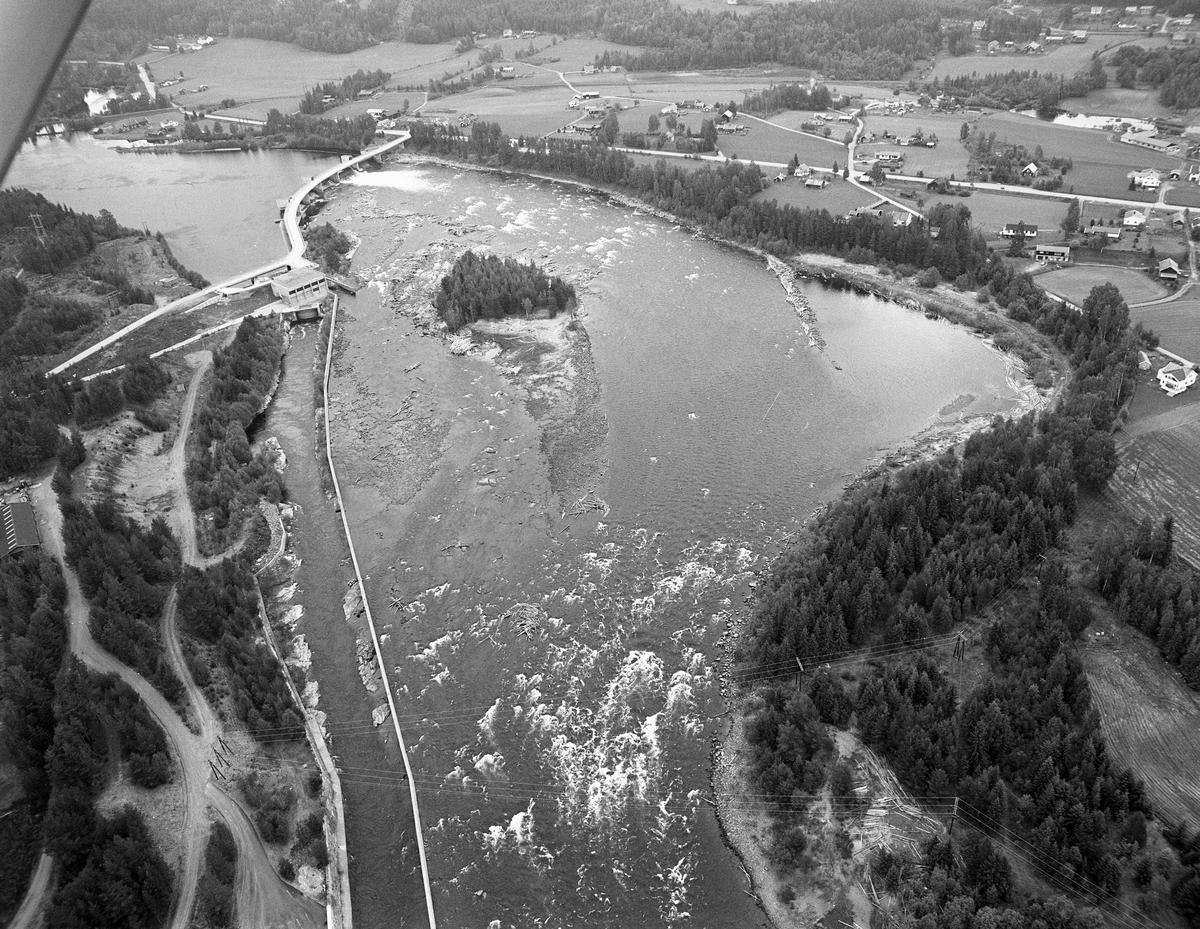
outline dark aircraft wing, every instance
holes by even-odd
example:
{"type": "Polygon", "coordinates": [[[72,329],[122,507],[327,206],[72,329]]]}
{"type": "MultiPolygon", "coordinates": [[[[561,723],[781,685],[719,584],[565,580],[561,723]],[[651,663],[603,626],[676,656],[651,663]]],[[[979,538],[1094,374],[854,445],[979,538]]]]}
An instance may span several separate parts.
{"type": "Polygon", "coordinates": [[[71,40],[89,5],[90,0],[0,0],[0,75],[3,79],[3,91],[0,95],[0,184],[24,138],[33,117],[71,40]]]}

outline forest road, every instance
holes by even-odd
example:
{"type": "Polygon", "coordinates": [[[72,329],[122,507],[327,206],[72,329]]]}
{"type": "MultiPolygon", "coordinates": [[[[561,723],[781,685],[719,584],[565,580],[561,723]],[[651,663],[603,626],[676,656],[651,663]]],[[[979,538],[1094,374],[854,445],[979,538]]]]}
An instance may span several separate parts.
{"type": "MultiPolygon", "coordinates": [[[[238,864],[235,890],[237,921],[245,929],[305,929],[323,926],[325,922],[324,908],[295,891],[280,878],[252,821],[232,794],[206,778],[206,797],[230,829],[238,849],[238,864]]],[[[213,361],[211,352],[204,352],[188,357],[195,365],[180,415],[180,425],[168,458],[171,480],[173,530],[178,540],[184,565],[203,568],[216,563],[237,549],[207,557],[200,555],[196,538],[194,515],[186,483],[186,450],[201,384],[213,361]]],[[[223,728],[185,662],[177,630],[178,587],[170,592],[164,613],[162,635],[168,659],[183,685],[199,724],[206,762],[223,728]]],[[[190,882],[193,896],[199,876],[198,871],[190,882]]]]}
{"type": "Polygon", "coordinates": [[[75,572],[66,561],[62,529],[63,521],[57,498],[49,480],[43,480],[31,495],[39,520],[44,546],[59,563],[67,588],[66,608],[71,652],[101,674],[115,674],[137,693],[170,742],[179,766],[184,807],[181,841],[182,848],[178,874],[178,892],[168,929],[187,929],[208,831],[205,794],[208,748],[188,727],[166,700],[143,676],[115,658],[94,640],[88,626],[90,610],[75,572]]]}
{"type": "Polygon", "coordinates": [[[13,918],[8,924],[7,929],[35,929],[43,924],[44,909],[49,901],[50,880],[53,870],[53,858],[44,852],[40,858],[20,906],[13,918]]]}

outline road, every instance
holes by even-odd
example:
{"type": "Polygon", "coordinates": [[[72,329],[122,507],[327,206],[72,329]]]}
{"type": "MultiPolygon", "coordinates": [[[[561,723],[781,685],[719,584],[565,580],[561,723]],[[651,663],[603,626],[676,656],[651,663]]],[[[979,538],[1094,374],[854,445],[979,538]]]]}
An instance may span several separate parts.
{"type": "Polygon", "coordinates": [[[285,256],[223,282],[215,284],[157,308],[49,370],[50,375],[62,373],[87,358],[118,342],[134,331],[163,316],[192,306],[226,288],[235,288],[248,281],[276,273],[283,269],[311,265],[303,256],[305,245],[299,222],[299,211],[302,200],[317,186],[335,175],[404,144],[411,136],[406,132],[395,132],[389,140],[344,162],[339,162],[315,175],[295,192],[289,200],[283,215],[283,230],[290,249],[285,256]]]}
{"type": "MultiPolygon", "coordinates": [[[[294,892],[279,878],[253,825],[236,801],[220,787],[210,782],[209,760],[221,727],[186,665],[176,633],[177,587],[171,589],[164,608],[162,628],[166,653],[182,683],[198,723],[199,734],[192,732],[177,712],[145,678],[100,647],[88,629],[89,607],[74,571],[66,561],[62,532],[62,515],[50,480],[43,480],[31,492],[45,549],[59,562],[67,588],[66,608],[71,651],[97,672],[116,674],[139,695],[169,741],[179,767],[184,806],[176,897],[168,929],[189,929],[209,828],[208,805],[212,803],[229,825],[238,846],[237,904],[240,924],[246,929],[285,927],[292,929],[317,929],[324,924],[324,908],[294,892]]],[[[196,562],[194,525],[190,525],[191,507],[187,499],[184,472],[186,444],[201,382],[211,360],[209,354],[194,372],[182,407],[180,428],[167,460],[173,480],[174,515],[186,563],[196,562]]]]}
{"type": "Polygon", "coordinates": [[[41,929],[44,908],[48,902],[48,893],[51,888],[51,877],[53,869],[53,858],[43,852],[18,910],[8,925],[8,929],[41,929]]]}

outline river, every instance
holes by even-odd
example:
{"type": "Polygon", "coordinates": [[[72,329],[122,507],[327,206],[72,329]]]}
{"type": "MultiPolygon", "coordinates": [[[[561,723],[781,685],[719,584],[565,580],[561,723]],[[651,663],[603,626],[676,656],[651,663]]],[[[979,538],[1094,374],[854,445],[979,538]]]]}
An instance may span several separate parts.
{"type": "MultiPolygon", "coordinates": [[[[866,465],[928,430],[1015,407],[1004,358],[965,331],[877,299],[802,283],[826,346],[813,348],[779,282],[764,263],[663,221],[561,185],[430,167],[405,167],[355,177],[331,202],[324,215],[359,241],[352,269],[373,283],[342,303],[330,396],[338,468],[415,768],[440,922],[447,926],[756,926],[764,920],[712,814],[708,767],[724,704],[719,674],[729,637],[756,576],[805,520],[866,465]],[[469,247],[535,260],[579,289],[579,318],[571,327],[533,322],[457,354],[427,326],[429,295],[456,256],[469,247]]],[[[312,331],[290,349],[282,386],[259,435],[278,434],[292,463],[285,475],[301,513],[292,527],[302,564],[296,597],[346,786],[351,875],[359,925],[420,924],[423,909],[402,784],[382,773],[399,767],[386,735],[363,736],[360,720],[384,698],[362,687],[353,651],[365,637],[361,617],[340,615],[348,570],[338,528],[313,461],[312,331]]],[[[312,158],[294,153],[135,157],[78,137],[25,148],[7,180],[83,210],[109,209],[124,224],[164,230],[181,261],[215,280],[283,252],[273,206],[312,171],[312,158]]]]}
{"type": "Polygon", "coordinates": [[[646,925],[749,926],[761,922],[742,873],[714,825],[707,769],[723,703],[719,675],[723,642],[758,572],[808,516],[879,455],[938,425],[1014,408],[1003,358],[965,331],[874,298],[802,283],[827,347],[814,349],[766,263],[585,192],[542,182],[419,165],[355,176],[323,215],[360,242],[353,268],[373,284],[344,303],[331,397],[331,420],[342,484],[417,773],[438,910],[448,925],[621,926],[646,925]],[[520,324],[456,357],[427,324],[430,295],[454,258],[468,247],[531,260],[567,278],[581,292],[578,324],[520,324]]]}
{"type": "Polygon", "coordinates": [[[195,155],[123,154],[84,133],[29,143],[22,147],[4,181],[5,186],[25,187],[73,209],[94,213],[106,208],[121,225],[165,234],[178,261],[213,281],[221,281],[284,254],[287,250],[278,223],[276,200],[289,198],[304,180],[328,163],[328,157],[289,151],[236,152],[195,155]]]}

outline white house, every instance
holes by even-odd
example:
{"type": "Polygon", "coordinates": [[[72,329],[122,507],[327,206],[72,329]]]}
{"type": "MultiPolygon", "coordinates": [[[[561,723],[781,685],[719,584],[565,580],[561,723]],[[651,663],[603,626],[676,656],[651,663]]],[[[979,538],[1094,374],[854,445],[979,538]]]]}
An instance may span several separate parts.
{"type": "Polygon", "coordinates": [[[1021,174],[1025,176],[1036,177],[1039,173],[1039,167],[1036,162],[1030,162],[1021,169],[1021,174]]]}
{"type": "Polygon", "coordinates": [[[1186,366],[1177,362],[1172,362],[1157,371],[1157,376],[1160,387],[1170,396],[1177,396],[1195,383],[1197,379],[1197,373],[1194,366],[1186,366]]]}
{"type": "Polygon", "coordinates": [[[1129,210],[1123,215],[1122,222],[1122,226],[1126,228],[1141,228],[1145,226],[1146,220],[1146,216],[1143,212],[1136,210],[1129,210]]]}
{"type": "Polygon", "coordinates": [[[1173,259],[1168,258],[1158,262],[1158,273],[1160,280],[1172,283],[1177,283],[1181,272],[1179,266],[1173,259]]]}
{"type": "Polygon", "coordinates": [[[1136,188],[1143,190],[1156,190],[1160,188],[1162,179],[1161,173],[1154,169],[1146,169],[1144,170],[1131,172],[1126,176],[1131,178],[1136,188]]]}

